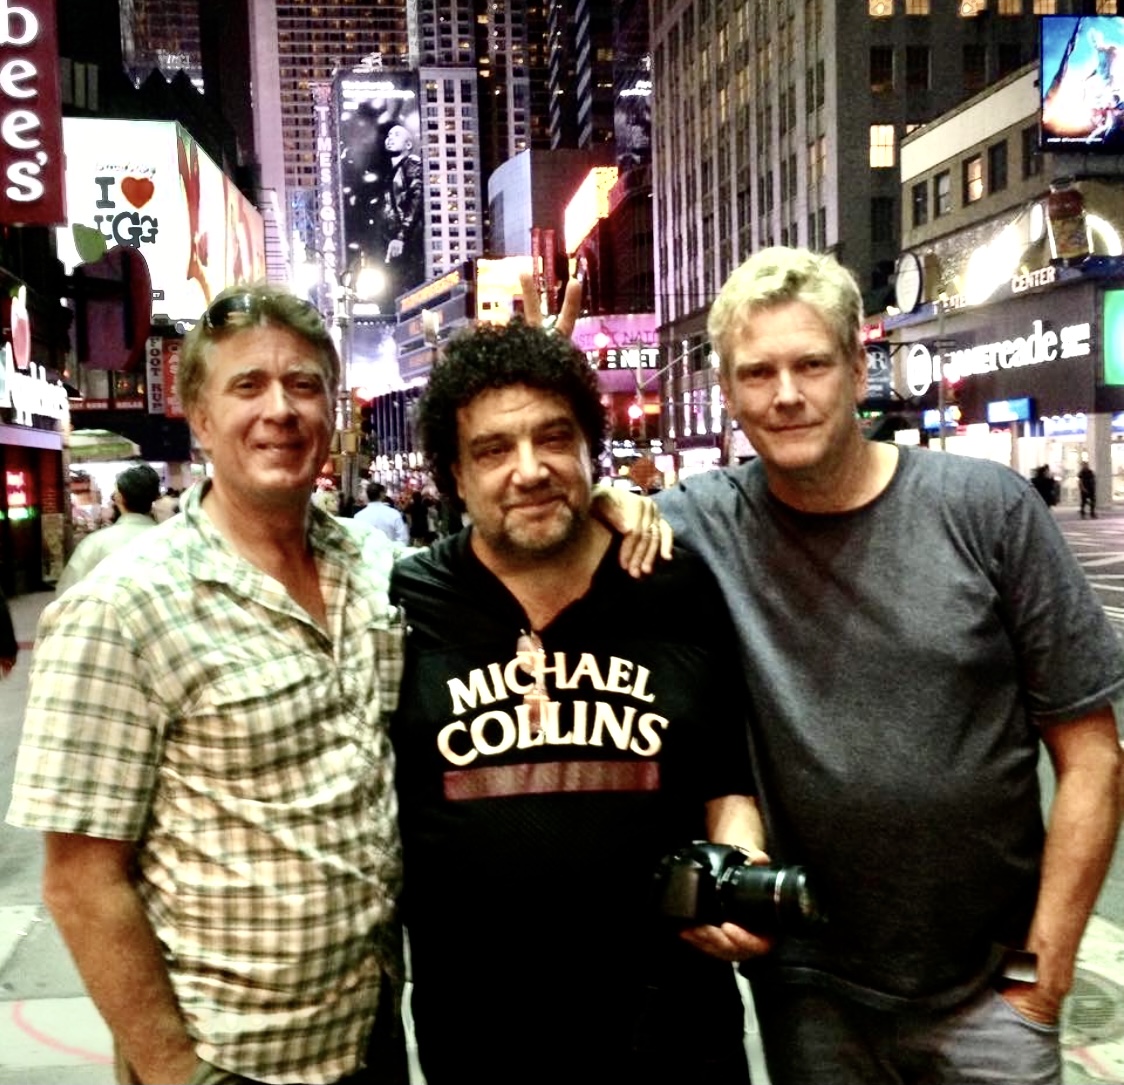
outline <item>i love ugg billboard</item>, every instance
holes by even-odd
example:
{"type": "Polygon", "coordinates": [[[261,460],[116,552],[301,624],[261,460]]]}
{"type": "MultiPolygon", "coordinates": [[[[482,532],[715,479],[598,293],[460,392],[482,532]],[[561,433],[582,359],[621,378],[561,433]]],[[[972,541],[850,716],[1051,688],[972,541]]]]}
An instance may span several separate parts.
{"type": "Polygon", "coordinates": [[[219,291],[234,281],[265,277],[263,221],[259,212],[182,127],[174,122],[76,118],[63,118],[63,140],[67,163],[66,178],[68,225],[58,231],[58,255],[69,273],[81,261],[71,229],[76,223],[101,232],[109,248],[119,245],[136,247],[147,259],[153,287],[153,310],[174,320],[196,320],[219,291]]]}

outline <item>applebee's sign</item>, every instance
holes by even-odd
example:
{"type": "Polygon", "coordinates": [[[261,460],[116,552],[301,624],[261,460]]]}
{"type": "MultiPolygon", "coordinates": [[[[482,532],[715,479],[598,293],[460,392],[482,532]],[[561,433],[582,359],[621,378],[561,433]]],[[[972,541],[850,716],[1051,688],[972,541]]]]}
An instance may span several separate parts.
{"type": "Polygon", "coordinates": [[[1089,322],[1062,327],[1059,332],[1044,328],[1043,320],[1034,320],[1029,334],[999,341],[949,350],[943,354],[932,352],[924,343],[914,343],[905,359],[905,381],[911,395],[921,396],[942,377],[951,384],[974,376],[1002,370],[1038,365],[1050,362],[1089,355],[1091,328],[1089,322]]]}
{"type": "Polygon", "coordinates": [[[0,0],[0,224],[33,225],[58,225],[66,221],[64,187],[55,0],[25,0],[20,5],[0,0]]]}

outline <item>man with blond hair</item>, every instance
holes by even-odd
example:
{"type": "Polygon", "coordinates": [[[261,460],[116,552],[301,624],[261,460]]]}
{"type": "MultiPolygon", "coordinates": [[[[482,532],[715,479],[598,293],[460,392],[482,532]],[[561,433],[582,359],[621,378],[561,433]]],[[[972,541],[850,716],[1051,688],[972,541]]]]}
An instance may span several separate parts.
{"type": "Polygon", "coordinates": [[[184,341],[176,387],[194,435],[212,463],[213,477],[188,491],[180,514],[150,532],[146,546],[96,569],[45,611],[40,625],[9,820],[46,833],[45,900],[117,1045],[123,1081],[223,1085],[402,1081],[406,1064],[395,1012],[400,950],[396,906],[400,867],[391,753],[384,721],[396,698],[400,648],[385,595],[343,527],[309,501],[331,440],[340,363],[327,329],[310,305],[271,285],[223,291],[184,341]]]}

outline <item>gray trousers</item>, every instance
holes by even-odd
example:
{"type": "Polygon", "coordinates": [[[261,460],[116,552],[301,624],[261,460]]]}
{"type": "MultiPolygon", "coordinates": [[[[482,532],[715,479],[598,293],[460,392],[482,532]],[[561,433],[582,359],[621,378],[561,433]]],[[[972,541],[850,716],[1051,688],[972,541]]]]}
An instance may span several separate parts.
{"type": "Polygon", "coordinates": [[[782,984],[772,979],[753,983],[754,1000],[771,1085],[969,1085],[986,1082],[1007,1085],[1057,1085],[1061,1080],[1060,1027],[1037,1024],[1021,1016],[991,986],[951,1010],[932,1012],[875,1010],[820,988],[782,984]]]}

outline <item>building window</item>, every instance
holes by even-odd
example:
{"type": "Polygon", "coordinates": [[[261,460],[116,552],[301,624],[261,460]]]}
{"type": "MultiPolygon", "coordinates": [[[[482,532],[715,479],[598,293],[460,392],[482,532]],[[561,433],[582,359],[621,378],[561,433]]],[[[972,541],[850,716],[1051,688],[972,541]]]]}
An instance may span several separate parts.
{"type": "Polygon", "coordinates": [[[971,18],[976,16],[986,8],[986,0],[957,0],[957,11],[961,18],[971,18]]]}
{"type": "Polygon", "coordinates": [[[895,132],[893,124],[882,124],[870,126],[870,137],[869,160],[871,168],[892,168],[895,164],[895,132]]]}
{"type": "Polygon", "coordinates": [[[945,216],[951,212],[951,183],[950,172],[946,170],[935,176],[933,180],[933,208],[934,218],[945,216]]]}
{"type": "Polygon", "coordinates": [[[999,42],[997,48],[997,71],[996,76],[1000,79],[1021,67],[1022,61],[1021,49],[1018,42],[999,42]]]}
{"type": "Polygon", "coordinates": [[[893,0],[869,0],[869,13],[871,17],[878,18],[887,18],[892,16],[894,12],[894,5],[893,0]]]}
{"type": "Polygon", "coordinates": [[[905,0],[905,15],[928,16],[930,13],[930,0],[905,0]]]}
{"type": "Polygon", "coordinates": [[[1008,182],[1008,151],[1006,141],[992,145],[988,149],[988,193],[993,194],[1006,189],[1008,182]]]}
{"type": "Polygon", "coordinates": [[[915,228],[923,226],[928,222],[928,183],[922,182],[912,186],[912,224],[915,228]]]}
{"type": "Polygon", "coordinates": [[[1057,14],[1057,4],[1056,0],[1033,0],[1033,14],[1057,14]]]}
{"type": "Polygon", "coordinates": [[[984,89],[987,84],[987,50],[986,45],[974,43],[964,45],[963,54],[963,79],[964,89],[967,94],[974,94],[984,89]]]}
{"type": "Polygon", "coordinates": [[[1022,157],[1022,175],[1024,180],[1040,175],[1042,168],[1042,160],[1039,148],[1039,135],[1037,123],[1024,128],[1021,133],[1022,157]]]}
{"type": "Polygon", "coordinates": [[[1117,0],[1097,0],[1096,9],[1096,14],[1118,14],[1118,9],[1117,0]]]}
{"type": "Polygon", "coordinates": [[[875,244],[887,244],[893,241],[895,236],[894,223],[894,201],[892,197],[877,196],[871,199],[871,241],[875,244]]]}
{"type": "Polygon", "coordinates": [[[921,91],[928,90],[930,86],[930,50],[928,46],[906,46],[906,91],[921,91]]]}
{"type": "Polygon", "coordinates": [[[983,197],[983,163],[982,156],[977,155],[962,162],[962,178],[963,182],[962,201],[965,205],[976,202],[983,197]]]}
{"type": "Polygon", "coordinates": [[[998,0],[997,13],[1002,16],[1015,16],[1023,14],[1023,0],[998,0]]]}
{"type": "Polygon", "coordinates": [[[877,45],[870,48],[870,89],[872,93],[888,93],[893,90],[894,80],[894,52],[892,46],[877,45]]]}

